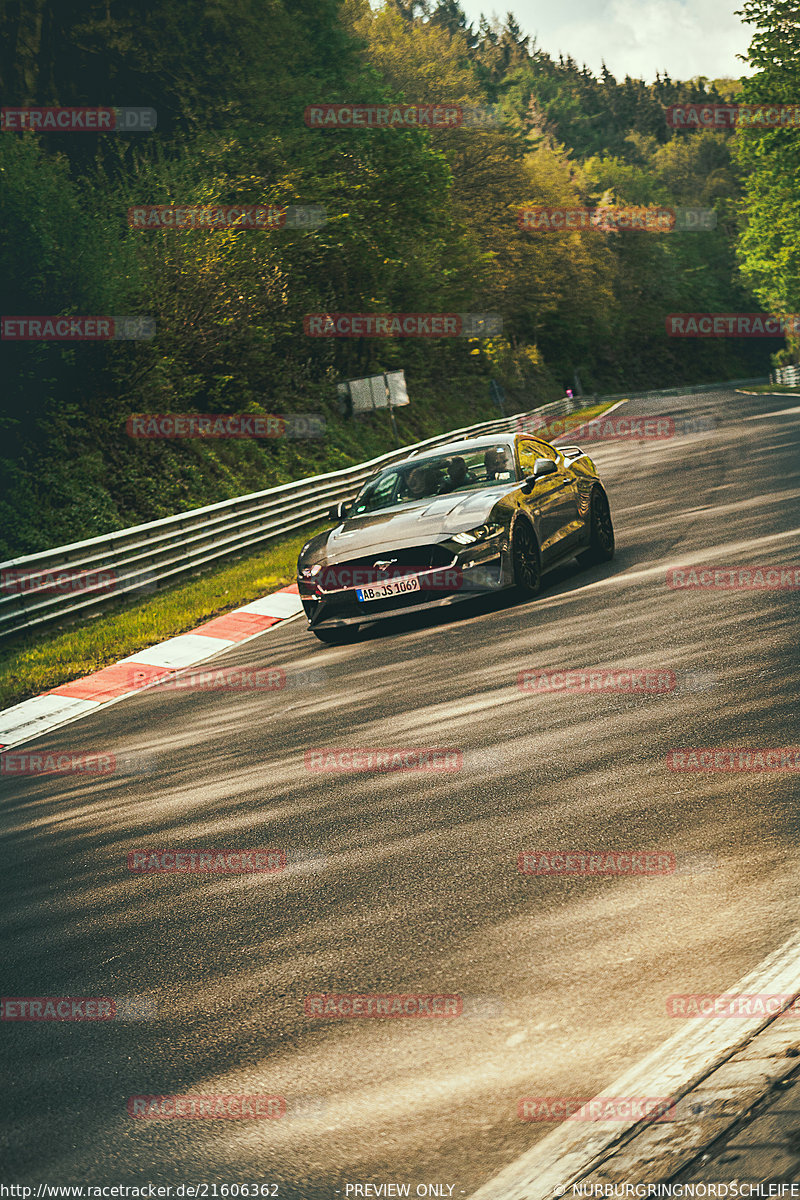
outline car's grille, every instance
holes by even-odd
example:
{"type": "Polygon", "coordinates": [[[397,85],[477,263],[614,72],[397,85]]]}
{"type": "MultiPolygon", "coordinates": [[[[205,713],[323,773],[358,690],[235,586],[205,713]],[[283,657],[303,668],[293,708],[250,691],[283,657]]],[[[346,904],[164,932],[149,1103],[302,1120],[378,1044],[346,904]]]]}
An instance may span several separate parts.
{"type": "Polygon", "coordinates": [[[396,560],[396,565],[404,567],[427,568],[446,565],[453,560],[453,552],[439,543],[412,547],[405,547],[398,549],[383,550],[337,565],[355,567],[371,567],[378,561],[396,560]]]}
{"type": "Polygon", "coordinates": [[[376,583],[436,568],[449,567],[454,561],[454,553],[438,543],[416,547],[404,547],[400,549],[382,551],[325,567],[314,582],[323,593],[328,594],[376,583]],[[381,563],[381,568],[376,567],[376,563],[381,563]]]}

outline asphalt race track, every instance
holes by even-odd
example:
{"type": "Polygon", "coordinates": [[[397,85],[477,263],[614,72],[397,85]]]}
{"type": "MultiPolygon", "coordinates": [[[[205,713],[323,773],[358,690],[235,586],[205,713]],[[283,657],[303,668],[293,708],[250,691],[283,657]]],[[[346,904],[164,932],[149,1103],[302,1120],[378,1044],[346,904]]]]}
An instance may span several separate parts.
{"type": "Polygon", "coordinates": [[[550,576],[536,601],[491,597],[378,627],[350,647],[324,647],[296,620],[223,656],[225,666],[283,667],[287,687],[278,691],[148,691],[43,738],[34,747],[117,755],[114,775],[3,779],[2,990],[4,996],[136,997],[152,1015],[106,1022],[4,1022],[2,1101],[12,1103],[1,1148],[9,1183],[275,1183],[289,1200],[317,1200],[366,1182],[437,1183],[465,1196],[554,1127],[517,1119],[520,1097],[591,1097],[677,1029],[665,1003],[673,993],[723,992],[793,932],[797,924],[800,818],[797,771],[675,772],[667,767],[668,752],[679,747],[780,747],[800,745],[797,590],[677,590],[666,583],[670,566],[800,565],[800,408],[797,397],[715,393],[630,403],[616,413],[711,417],[716,428],[658,440],[598,441],[591,450],[609,490],[619,546],[614,562],[582,572],[573,563],[550,576]],[[140,847],[274,847],[287,852],[287,870],[276,875],[136,874],[127,869],[128,852],[140,847]],[[129,1096],[191,1093],[282,1095],[288,1112],[281,1120],[136,1120],[125,1109],[129,1096]],[[451,1019],[319,1019],[305,1015],[303,998],[315,993],[454,994],[464,998],[464,1015],[451,1019]],[[677,871],[649,877],[531,876],[516,868],[520,850],[673,851],[677,871]],[[464,765],[455,772],[308,771],[304,753],[318,748],[443,747],[461,751],[464,765]],[[668,692],[525,692],[516,683],[521,670],[596,668],[674,671],[676,685],[668,692]]]}

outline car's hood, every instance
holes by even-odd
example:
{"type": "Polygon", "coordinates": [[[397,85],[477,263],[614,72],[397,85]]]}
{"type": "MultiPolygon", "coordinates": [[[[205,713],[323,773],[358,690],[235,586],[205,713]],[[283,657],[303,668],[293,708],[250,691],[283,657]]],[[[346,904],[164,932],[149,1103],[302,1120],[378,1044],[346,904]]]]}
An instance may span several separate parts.
{"type": "Polygon", "coordinates": [[[505,483],[475,492],[459,493],[424,499],[346,520],[330,532],[324,542],[324,534],[314,546],[313,560],[334,563],[398,547],[420,545],[447,539],[457,533],[471,529],[485,522],[498,502],[519,486],[517,482],[505,483]]]}

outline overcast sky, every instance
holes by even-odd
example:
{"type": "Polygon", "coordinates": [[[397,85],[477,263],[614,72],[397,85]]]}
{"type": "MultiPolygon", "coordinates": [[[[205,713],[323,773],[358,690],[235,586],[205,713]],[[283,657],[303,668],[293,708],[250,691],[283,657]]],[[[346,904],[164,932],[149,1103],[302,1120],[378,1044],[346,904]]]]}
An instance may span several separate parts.
{"type": "Polygon", "coordinates": [[[563,3],[541,0],[462,0],[462,7],[475,26],[482,11],[489,17],[512,11],[525,33],[536,35],[538,45],[553,57],[569,54],[596,73],[604,62],[617,79],[628,75],[652,80],[657,72],[666,69],[673,79],[687,79],[701,74],[713,79],[723,76],[738,77],[749,72],[735,56],[747,50],[752,27],[743,24],[733,11],[740,6],[737,0],[629,0],[567,0],[563,3]]]}

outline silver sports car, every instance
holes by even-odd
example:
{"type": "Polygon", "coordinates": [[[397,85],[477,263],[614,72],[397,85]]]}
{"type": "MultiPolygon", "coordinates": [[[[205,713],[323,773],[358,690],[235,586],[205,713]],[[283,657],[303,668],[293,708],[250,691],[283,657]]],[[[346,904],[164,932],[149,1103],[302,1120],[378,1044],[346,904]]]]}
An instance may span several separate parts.
{"type": "Polygon", "coordinates": [[[324,642],[338,643],[350,640],[360,625],[415,610],[450,604],[482,592],[514,587],[528,597],[538,594],[543,574],[570,557],[585,565],[612,559],[614,551],[614,533],[608,498],[593,461],[576,446],[556,447],[529,434],[510,434],[492,437],[481,436],[443,445],[387,467],[365,483],[355,499],[338,505],[329,513],[337,526],[314,537],[303,547],[298,560],[298,586],[311,631],[324,642]]]}

